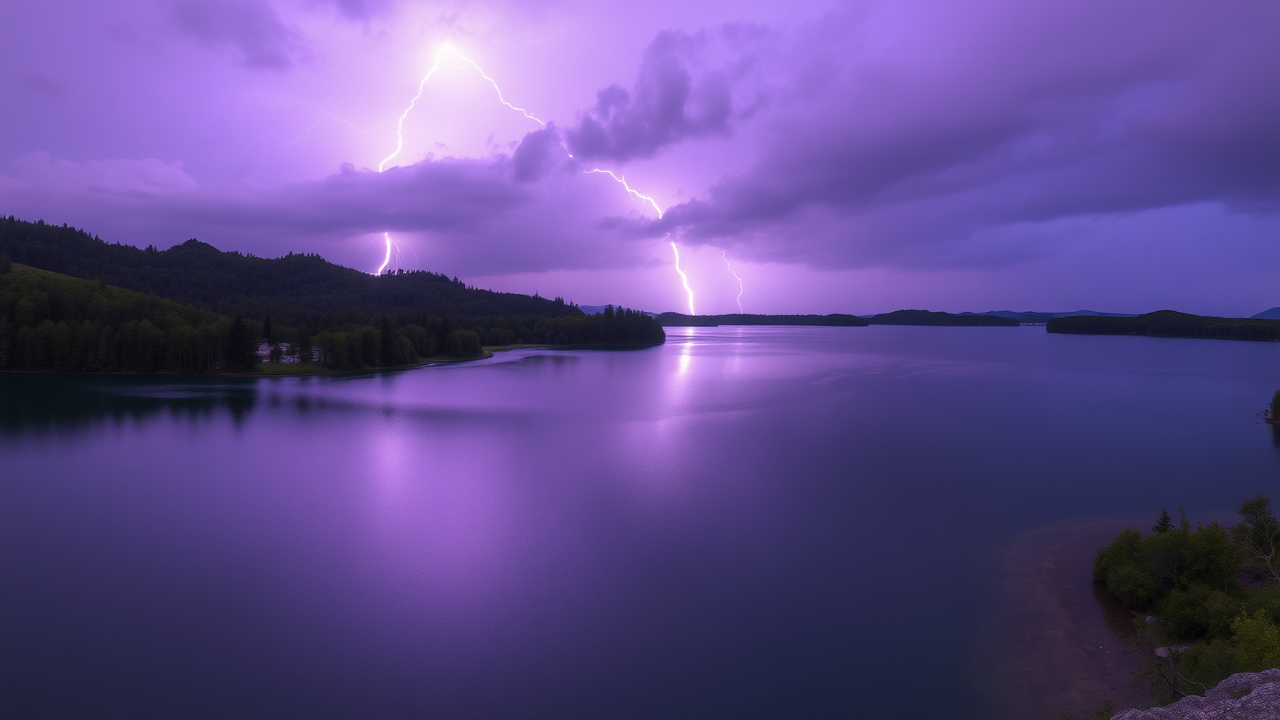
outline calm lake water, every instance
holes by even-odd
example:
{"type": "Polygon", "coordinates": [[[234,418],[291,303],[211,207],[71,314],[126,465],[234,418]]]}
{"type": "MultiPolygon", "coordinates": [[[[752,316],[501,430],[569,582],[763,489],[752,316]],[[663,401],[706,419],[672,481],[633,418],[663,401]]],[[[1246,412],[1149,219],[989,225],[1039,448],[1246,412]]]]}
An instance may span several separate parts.
{"type": "Polygon", "coordinates": [[[1049,335],[1041,328],[870,328],[670,328],[666,346],[637,352],[514,351],[483,362],[360,377],[256,380],[0,375],[0,713],[3,717],[298,718],[984,718],[991,710],[973,678],[980,617],[992,598],[992,560],[1021,532],[1068,518],[1150,514],[1184,504],[1193,518],[1230,513],[1242,498],[1279,489],[1280,451],[1259,414],[1280,384],[1280,344],[1049,335]]]}

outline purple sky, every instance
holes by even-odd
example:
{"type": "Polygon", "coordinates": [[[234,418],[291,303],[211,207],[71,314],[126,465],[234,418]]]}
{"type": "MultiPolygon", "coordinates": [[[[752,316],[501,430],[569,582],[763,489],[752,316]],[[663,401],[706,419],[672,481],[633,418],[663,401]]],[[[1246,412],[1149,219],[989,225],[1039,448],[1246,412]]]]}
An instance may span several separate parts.
{"type": "Polygon", "coordinates": [[[106,3],[53,1],[0,4],[0,213],[84,227],[108,240],[166,247],[191,237],[264,257],[304,250],[370,272],[383,261],[383,231],[398,243],[394,266],[442,271],[482,286],[666,311],[688,308],[669,242],[678,243],[699,313],[735,312],[738,287],[725,259],[743,280],[742,307],[749,312],[876,312],[901,308],[1149,311],[1166,307],[1209,314],[1248,315],[1280,303],[1280,2],[1061,1],[805,3],[571,2],[410,3],[391,0],[148,0],[106,3]],[[438,57],[439,66],[402,124],[403,148],[380,174],[377,166],[397,148],[397,123],[438,57]],[[503,105],[492,84],[456,54],[437,52],[447,42],[494,80],[507,101],[548,125],[503,105]],[[597,168],[613,171],[663,209],[659,214],[597,168]]]}

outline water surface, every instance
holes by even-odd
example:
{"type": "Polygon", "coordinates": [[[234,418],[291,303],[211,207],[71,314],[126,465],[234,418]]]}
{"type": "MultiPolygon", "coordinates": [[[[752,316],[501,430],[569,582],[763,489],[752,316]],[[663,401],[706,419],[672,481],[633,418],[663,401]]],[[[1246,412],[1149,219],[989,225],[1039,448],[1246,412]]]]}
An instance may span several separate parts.
{"type": "Polygon", "coordinates": [[[0,714],[7,718],[66,716],[120,717],[643,718],[743,717],[983,718],[992,710],[972,672],[982,612],[991,600],[993,559],[1022,531],[1071,518],[1156,513],[1183,504],[1194,517],[1229,513],[1243,497],[1276,492],[1280,455],[1258,415],[1280,383],[1280,346],[1262,343],[1048,335],[1040,328],[878,328],[670,328],[666,346],[635,352],[516,351],[477,363],[357,377],[253,380],[27,375],[0,375],[0,714]]]}

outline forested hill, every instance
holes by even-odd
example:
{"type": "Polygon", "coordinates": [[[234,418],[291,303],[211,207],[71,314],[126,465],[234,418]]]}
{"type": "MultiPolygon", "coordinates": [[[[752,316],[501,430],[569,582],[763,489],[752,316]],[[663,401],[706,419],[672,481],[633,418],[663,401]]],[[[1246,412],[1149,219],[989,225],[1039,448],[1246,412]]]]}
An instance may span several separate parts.
{"type": "Polygon", "coordinates": [[[872,325],[952,326],[1020,326],[1019,320],[1011,318],[988,315],[956,314],[941,312],[909,309],[880,314],[869,317],[867,321],[872,325]]]}
{"type": "Polygon", "coordinates": [[[1280,320],[1206,317],[1165,310],[1130,317],[1094,317],[1084,316],[1056,318],[1048,321],[1046,328],[1048,333],[1081,334],[1130,335],[1160,337],[1271,341],[1280,341],[1280,320]]]}
{"type": "Polygon", "coordinates": [[[80,229],[24,221],[0,217],[0,250],[17,263],[163,297],[230,315],[261,318],[269,315],[286,324],[307,323],[316,328],[344,321],[363,323],[383,314],[426,314],[439,317],[508,316],[581,317],[579,308],[563,301],[472,288],[438,273],[415,271],[375,276],[334,264],[314,254],[292,254],[272,260],[220,250],[194,239],[163,251],[106,243],[80,229]]]}

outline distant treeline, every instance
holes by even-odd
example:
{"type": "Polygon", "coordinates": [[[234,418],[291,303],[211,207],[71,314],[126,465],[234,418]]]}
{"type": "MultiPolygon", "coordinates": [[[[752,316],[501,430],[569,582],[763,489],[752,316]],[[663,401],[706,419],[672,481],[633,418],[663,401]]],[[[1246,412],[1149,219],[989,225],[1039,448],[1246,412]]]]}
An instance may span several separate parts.
{"type": "Polygon", "coordinates": [[[1270,341],[1280,340],[1280,320],[1206,317],[1165,310],[1130,317],[1103,317],[1081,316],[1055,318],[1047,321],[1046,330],[1051,333],[1079,334],[1130,335],[1161,337],[1270,341]]]}
{"type": "Polygon", "coordinates": [[[871,325],[948,326],[1020,326],[1019,320],[992,315],[958,314],[921,310],[909,309],[874,315],[866,320],[871,325]]]}
{"type": "Polygon", "coordinates": [[[401,366],[437,356],[465,358],[483,355],[483,345],[532,344],[625,347],[661,344],[666,337],[656,320],[635,311],[616,312],[611,308],[597,316],[439,318],[423,313],[382,317],[377,325],[348,323],[314,332],[306,323],[291,327],[255,320],[230,317],[145,294],[10,263],[0,252],[0,370],[172,372],[253,371],[258,363],[256,351],[260,337],[272,344],[288,345],[290,355],[307,362],[316,354],[321,364],[338,370],[401,366]]]}
{"type": "Polygon", "coordinates": [[[320,350],[321,362],[333,368],[356,369],[380,364],[397,365],[439,355],[464,358],[482,355],[484,347],[520,344],[620,348],[659,345],[665,341],[665,332],[655,319],[637,311],[625,310],[616,311],[609,306],[603,314],[589,316],[567,317],[538,317],[502,316],[459,318],[437,318],[423,314],[385,318],[380,328],[347,325],[315,336],[312,344],[320,350]],[[381,358],[391,358],[391,362],[383,363],[381,358]]]}
{"type": "Polygon", "coordinates": [[[664,326],[671,326],[766,325],[817,326],[866,326],[867,322],[858,316],[843,314],[817,315],[771,315],[749,314],[692,315],[669,312],[658,315],[658,321],[664,326]]]}
{"type": "Polygon", "coordinates": [[[375,324],[380,315],[423,312],[438,317],[491,316],[582,317],[581,310],[560,298],[552,299],[473,288],[441,274],[421,271],[388,273],[379,277],[330,263],[318,255],[293,253],[273,260],[223,251],[193,239],[163,251],[150,246],[144,249],[117,243],[111,245],[80,229],[19,220],[11,217],[0,218],[0,252],[6,253],[13,262],[154,295],[228,315],[261,318],[270,315],[286,325],[308,324],[312,328],[339,326],[346,323],[375,324]]]}

